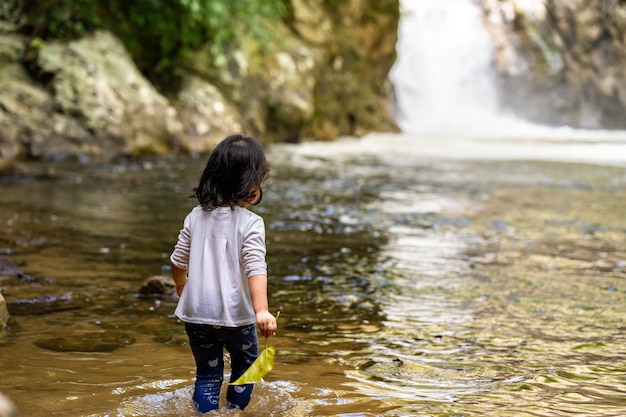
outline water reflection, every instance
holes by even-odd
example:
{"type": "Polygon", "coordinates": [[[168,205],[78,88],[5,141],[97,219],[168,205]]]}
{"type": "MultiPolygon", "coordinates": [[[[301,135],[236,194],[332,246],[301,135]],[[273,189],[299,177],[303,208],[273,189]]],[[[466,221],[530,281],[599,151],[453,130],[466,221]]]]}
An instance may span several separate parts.
{"type": "MultiPolygon", "coordinates": [[[[568,413],[616,415],[623,383],[623,322],[624,226],[620,199],[626,188],[624,168],[521,162],[480,162],[418,158],[405,152],[395,156],[373,152],[337,152],[340,143],[319,148],[278,146],[271,149],[273,176],[263,205],[256,208],[267,221],[271,306],[282,311],[279,337],[271,340],[277,351],[276,367],[259,388],[249,413],[263,416],[380,415],[466,415],[498,412],[560,416],[568,413]]],[[[0,388],[29,416],[193,416],[190,397],[194,368],[182,326],[173,318],[174,301],[139,298],[137,293],[144,278],[162,273],[182,218],[195,202],[184,198],[195,182],[202,160],[166,160],[109,167],[58,167],[33,180],[3,182],[0,200],[0,247],[33,281],[2,278],[3,292],[15,313],[10,328],[0,335],[0,388]]]]}

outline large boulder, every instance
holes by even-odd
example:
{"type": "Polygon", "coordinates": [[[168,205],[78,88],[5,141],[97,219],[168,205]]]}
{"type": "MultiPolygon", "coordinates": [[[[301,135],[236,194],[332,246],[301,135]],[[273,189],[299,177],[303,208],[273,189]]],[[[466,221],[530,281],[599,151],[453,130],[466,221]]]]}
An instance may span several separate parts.
{"type": "Polygon", "coordinates": [[[47,88],[53,93],[51,103],[52,110],[64,114],[69,114],[97,139],[104,138],[112,138],[124,143],[124,151],[133,154],[146,152],[153,153],[162,153],[170,150],[175,136],[180,132],[181,127],[176,118],[176,113],[170,104],[138,70],[122,43],[107,31],[98,31],[81,39],[67,43],[55,42],[44,43],[40,48],[37,59],[37,63],[40,80],[45,80],[47,88]]]}
{"type": "Polygon", "coordinates": [[[314,138],[329,140],[344,135],[354,135],[359,136],[375,131],[398,131],[397,127],[390,112],[389,101],[391,87],[387,76],[395,60],[398,23],[400,16],[399,0],[368,1],[364,0],[347,0],[330,5],[334,2],[325,2],[330,9],[328,13],[332,20],[332,30],[324,48],[325,54],[320,66],[315,89],[315,98],[316,108],[310,131],[314,138]]]}
{"type": "Polygon", "coordinates": [[[29,75],[19,61],[23,48],[24,38],[11,33],[5,34],[0,32],[0,159],[11,160],[30,152],[28,143],[36,141],[51,130],[48,126],[50,118],[46,109],[49,104],[50,95],[45,89],[34,83],[29,75]]]}
{"type": "Polygon", "coordinates": [[[216,57],[209,45],[191,54],[183,65],[190,71],[220,87],[224,94],[240,112],[244,130],[256,135],[263,135],[265,140],[288,141],[297,141],[301,139],[306,125],[313,118],[315,103],[314,90],[319,69],[322,62],[321,53],[316,49],[292,34],[287,26],[280,22],[274,24],[274,36],[281,40],[281,44],[262,45],[259,40],[242,35],[237,44],[229,53],[216,57]]]}
{"type": "Polygon", "coordinates": [[[205,152],[226,136],[237,132],[241,132],[243,124],[240,114],[230,101],[225,98],[219,89],[205,79],[191,73],[184,73],[182,77],[181,88],[177,96],[177,108],[183,131],[179,143],[181,149],[194,153],[205,152]]]}
{"type": "Polygon", "coordinates": [[[35,57],[27,65],[23,65],[24,39],[19,35],[0,32],[0,158],[61,160],[75,158],[87,160],[107,160],[122,154],[160,153],[170,151],[181,129],[175,111],[169,103],[139,72],[119,40],[107,32],[99,31],[82,39],[67,43],[47,42],[38,45],[35,57]]]}
{"type": "Polygon", "coordinates": [[[499,75],[502,103],[517,113],[535,121],[551,124],[563,124],[587,128],[626,128],[626,35],[626,3],[618,0],[589,1],[585,0],[482,0],[486,23],[496,42],[495,63],[499,75]]]}
{"type": "Polygon", "coordinates": [[[215,56],[209,45],[190,55],[183,65],[187,69],[217,85],[241,112],[244,128],[271,140],[294,142],[310,139],[334,139],[343,135],[360,135],[375,131],[398,130],[388,109],[389,86],[385,82],[389,70],[394,63],[399,13],[398,0],[373,1],[353,0],[337,3],[308,0],[291,0],[290,16],[284,22],[272,22],[274,42],[266,46],[259,40],[242,35],[233,49],[223,56],[215,56]]]}

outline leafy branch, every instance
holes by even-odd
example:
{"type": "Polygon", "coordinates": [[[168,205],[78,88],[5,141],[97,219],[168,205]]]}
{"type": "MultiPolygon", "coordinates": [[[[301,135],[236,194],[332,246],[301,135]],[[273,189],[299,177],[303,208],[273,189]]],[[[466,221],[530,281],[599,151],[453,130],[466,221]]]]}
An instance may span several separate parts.
{"type": "Polygon", "coordinates": [[[122,39],[138,66],[147,77],[163,87],[172,79],[174,66],[179,59],[189,52],[206,44],[210,45],[214,54],[221,54],[234,44],[241,34],[254,37],[263,43],[271,31],[271,22],[282,19],[288,9],[288,0],[131,0],[109,0],[105,2],[98,0],[11,0],[25,18],[22,30],[32,39],[70,39],[79,37],[99,28],[108,29],[122,39]]]}

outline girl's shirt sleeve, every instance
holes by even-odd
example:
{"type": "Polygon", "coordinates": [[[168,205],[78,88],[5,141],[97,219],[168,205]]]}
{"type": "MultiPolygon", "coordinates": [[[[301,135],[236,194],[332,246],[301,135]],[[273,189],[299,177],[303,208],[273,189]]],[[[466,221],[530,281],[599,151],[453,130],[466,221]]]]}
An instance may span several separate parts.
{"type": "Polygon", "coordinates": [[[179,231],[178,239],[172,254],[171,253],[170,259],[171,263],[177,267],[181,269],[187,269],[188,267],[191,242],[190,214],[185,218],[183,228],[179,231]]]}
{"type": "Polygon", "coordinates": [[[242,249],[242,262],[244,275],[249,278],[256,275],[267,275],[266,253],[265,234],[265,228],[263,219],[260,217],[256,217],[244,235],[242,249]]]}

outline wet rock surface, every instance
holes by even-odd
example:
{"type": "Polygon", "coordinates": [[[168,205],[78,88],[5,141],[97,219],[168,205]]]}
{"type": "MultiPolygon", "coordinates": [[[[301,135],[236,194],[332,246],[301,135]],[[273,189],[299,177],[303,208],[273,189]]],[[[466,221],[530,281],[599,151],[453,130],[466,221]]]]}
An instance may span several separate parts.
{"type": "Polygon", "coordinates": [[[56,337],[39,339],[34,342],[38,347],[57,352],[111,352],[134,343],[136,339],[124,332],[107,331],[103,332],[70,332],[66,331],[61,333],[65,333],[56,337]]]}
{"type": "Polygon", "coordinates": [[[35,281],[35,278],[27,274],[25,274],[23,270],[9,258],[4,256],[0,256],[0,286],[12,283],[31,283],[35,281]]]}
{"type": "Polygon", "coordinates": [[[9,313],[15,316],[34,315],[40,315],[57,312],[80,309],[89,304],[89,299],[68,291],[67,293],[55,295],[43,295],[27,298],[11,299],[8,304],[9,313]]]}
{"type": "Polygon", "coordinates": [[[486,17],[485,21],[495,40],[496,50],[494,59],[499,78],[501,103],[520,115],[536,122],[560,125],[565,124],[578,127],[626,129],[626,120],[623,116],[626,110],[626,23],[626,4],[622,1],[551,0],[547,1],[481,0],[486,17]]]}

